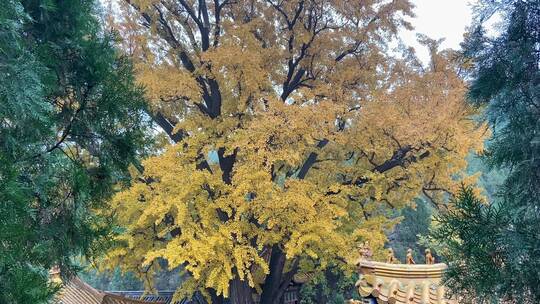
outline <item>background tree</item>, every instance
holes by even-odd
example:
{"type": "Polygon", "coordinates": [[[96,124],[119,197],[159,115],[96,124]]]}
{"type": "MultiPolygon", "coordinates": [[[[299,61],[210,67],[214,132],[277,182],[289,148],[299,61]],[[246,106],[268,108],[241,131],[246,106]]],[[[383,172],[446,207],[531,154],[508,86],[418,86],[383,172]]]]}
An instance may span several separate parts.
{"type": "Polygon", "coordinates": [[[351,299],[359,299],[358,292],[354,285],[358,279],[358,275],[355,273],[348,273],[344,272],[338,267],[332,267],[330,266],[310,279],[307,283],[301,286],[300,297],[300,302],[307,304],[339,304],[344,303],[351,299]]]}
{"type": "MultiPolygon", "coordinates": [[[[79,273],[79,276],[87,283],[100,290],[112,291],[125,290],[139,291],[144,290],[143,281],[131,272],[122,272],[120,267],[113,269],[103,269],[96,265],[90,264],[92,265],[86,265],[85,269],[79,273]]],[[[181,274],[181,269],[175,269],[169,270],[164,261],[159,261],[164,265],[161,265],[161,271],[157,272],[153,278],[154,286],[157,290],[175,290],[182,282],[184,278],[181,274]]]]}
{"type": "Polygon", "coordinates": [[[407,249],[411,248],[413,251],[413,255],[416,261],[423,264],[426,247],[420,241],[420,236],[427,236],[431,222],[431,217],[433,212],[432,208],[427,201],[419,198],[415,200],[415,206],[403,208],[399,214],[402,218],[400,222],[389,235],[388,247],[391,247],[394,251],[395,257],[403,263],[405,264],[407,249]]]}
{"type": "Polygon", "coordinates": [[[475,110],[463,102],[465,88],[448,59],[451,53],[437,53],[437,43],[425,39],[433,54],[432,65],[425,71],[409,51],[403,61],[387,56],[388,43],[401,27],[410,27],[403,17],[412,15],[409,1],[199,1],[163,0],[159,1],[124,1],[123,19],[116,26],[125,38],[124,47],[137,63],[138,80],[146,86],[153,118],[174,142],[158,156],[147,159],[137,182],[114,198],[113,209],[125,231],[119,239],[119,246],[108,254],[108,265],[118,265],[146,279],[149,286],[162,258],[172,267],[184,267],[189,277],[177,294],[177,298],[199,290],[216,304],[228,297],[234,303],[252,303],[256,293],[263,304],[278,302],[294,275],[323,271],[331,262],[343,268],[358,257],[353,249],[358,241],[368,241],[377,253],[386,241],[384,232],[394,224],[388,218],[390,210],[408,205],[422,192],[437,204],[455,190],[466,166],[465,157],[470,150],[481,148],[483,131],[469,117],[475,110]]]}
{"type": "Polygon", "coordinates": [[[93,255],[100,247],[100,239],[109,233],[109,223],[91,211],[111,196],[113,183],[128,181],[127,167],[136,157],[144,136],[142,91],[133,84],[130,65],[112,47],[113,41],[99,29],[94,12],[93,1],[24,1],[6,0],[0,11],[0,136],[0,288],[0,303],[46,303],[53,290],[48,285],[48,270],[54,265],[59,265],[68,273],[72,270],[70,258],[74,255],[93,255]]]}
{"type": "Polygon", "coordinates": [[[475,302],[488,301],[492,298],[527,303],[536,303],[540,301],[540,227],[538,223],[540,219],[539,205],[540,201],[540,143],[538,134],[540,130],[539,70],[540,58],[540,6],[538,1],[480,1],[477,8],[478,18],[464,44],[464,58],[472,58],[472,82],[469,94],[474,103],[487,106],[486,117],[492,124],[494,132],[486,153],[486,162],[494,167],[503,169],[509,172],[499,196],[487,206],[466,189],[459,198],[457,210],[440,218],[441,226],[434,231],[434,237],[442,245],[450,260],[454,261],[449,279],[456,291],[461,291],[475,302]],[[483,24],[492,14],[499,14],[503,20],[497,37],[486,36],[483,24]]]}

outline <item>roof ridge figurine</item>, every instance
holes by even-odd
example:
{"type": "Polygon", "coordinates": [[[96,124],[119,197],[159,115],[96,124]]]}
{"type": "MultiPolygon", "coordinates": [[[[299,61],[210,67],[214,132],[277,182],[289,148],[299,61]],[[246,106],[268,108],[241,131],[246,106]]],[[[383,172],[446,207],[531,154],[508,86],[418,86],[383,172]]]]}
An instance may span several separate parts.
{"type": "Polygon", "coordinates": [[[428,248],[426,248],[425,251],[425,264],[426,264],[430,265],[435,264],[435,259],[431,253],[430,249],[428,248]]]}
{"type": "Polygon", "coordinates": [[[400,263],[398,259],[394,256],[394,252],[392,248],[388,248],[388,250],[386,262],[392,264],[398,264],[400,263]]]}
{"type": "Polygon", "coordinates": [[[413,249],[409,248],[407,249],[406,260],[406,264],[412,265],[410,264],[416,264],[413,257],[412,250],[413,249]]]}

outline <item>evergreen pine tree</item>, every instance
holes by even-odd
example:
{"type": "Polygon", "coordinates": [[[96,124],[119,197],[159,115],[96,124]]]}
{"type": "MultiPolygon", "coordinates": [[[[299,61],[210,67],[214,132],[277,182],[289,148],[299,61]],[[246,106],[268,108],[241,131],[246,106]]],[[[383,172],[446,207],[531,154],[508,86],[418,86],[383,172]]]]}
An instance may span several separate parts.
{"type": "Polygon", "coordinates": [[[472,194],[469,189],[465,189],[457,202],[457,209],[438,218],[441,224],[434,232],[434,238],[443,244],[452,262],[449,280],[454,289],[470,296],[477,303],[483,300],[511,300],[521,303],[540,303],[540,99],[540,0],[516,0],[494,1],[483,0],[478,3],[478,22],[472,29],[464,44],[464,55],[468,58],[473,58],[472,80],[470,95],[472,102],[486,107],[486,115],[493,127],[493,137],[486,152],[486,161],[494,167],[508,170],[509,174],[498,196],[487,206],[472,194]],[[497,37],[491,38],[486,34],[482,23],[494,14],[499,14],[504,21],[497,37]]]}
{"type": "Polygon", "coordinates": [[[0,121],[0,303],[46,303],[54,289],[48,282],[48,269],[57,264],[68,274],[74,270],[71,258],[77,255],[91,256],[99,251],[110,230],[108,220],[92,211],[101,207],[112,192],[114,183],[128,182],[128,165],[135,163],[145,136],[144,110],[141,89],[133,84],[129,62],[117,55],[110,36],[100,30],[96,17],[94,1],[80,0],[6,0],[0,11],[0,121]]]}

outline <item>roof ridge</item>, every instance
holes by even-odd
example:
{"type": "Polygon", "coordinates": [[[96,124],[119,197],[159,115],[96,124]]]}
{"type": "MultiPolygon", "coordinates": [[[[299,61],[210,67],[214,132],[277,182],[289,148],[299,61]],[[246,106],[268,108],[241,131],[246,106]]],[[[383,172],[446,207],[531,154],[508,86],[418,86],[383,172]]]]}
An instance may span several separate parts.
{"type": "Polygon", "coordinates": [[[167,302],[161,301],[152,301],[152,302],[136,299],[134,299],[115,294],[109,292],[105,292],[105,297],[121,300],[125,300],[126,299],[133,303],[140,304],[145,304],[149,303],[158,304],[164,304],[167,302]]]}

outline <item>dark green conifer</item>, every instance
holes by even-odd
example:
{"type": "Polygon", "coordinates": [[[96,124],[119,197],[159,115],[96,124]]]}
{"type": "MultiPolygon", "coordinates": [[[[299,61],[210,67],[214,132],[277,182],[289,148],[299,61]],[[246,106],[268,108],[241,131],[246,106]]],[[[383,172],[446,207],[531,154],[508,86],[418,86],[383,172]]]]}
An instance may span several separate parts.
{"type": "Polygon", "coordinates": [[[486,108],[486,116],[493,128],[493,137],[489,143],[485,160],[492,166],[510,172],[498,196],[486,206],[473,196],[469,189],[465,189],[457,202],[457,210],[440,217],[441,225],[432,235],[445,246],[451,261],[450,282],[454,289],[470,296],[474,302],[509,300],[521,303],[540,303],[540,72],[540,0],[503,0],[497,1],[481,0],[477,7],[478,19],[464,43],[464,55],[473,62],[470,92],[471,101],[486,108]],[[483,24],[491,15],[499,15],[503,21],[496,37],[487,36],[483,24]]]}
{"type": "Polygon", "coordinates": [[[144,104],[141,89],[134,85],[131,65],[114,50],[112,37],[101,30],[97,21],[94,1],[82,0],[5,0],[0,9],[0,303],[45,303],[53,291],[48,284],[47,271],[54,265],[59,265],[68,273],[72,268],[71,257],[79,255],[93,256],[110,233],[108,219],[99,216],[92,210],[102,206],[111,194],[116,183],[128,182],[128,166],[136,161],[145,138],[144,104]]]}

